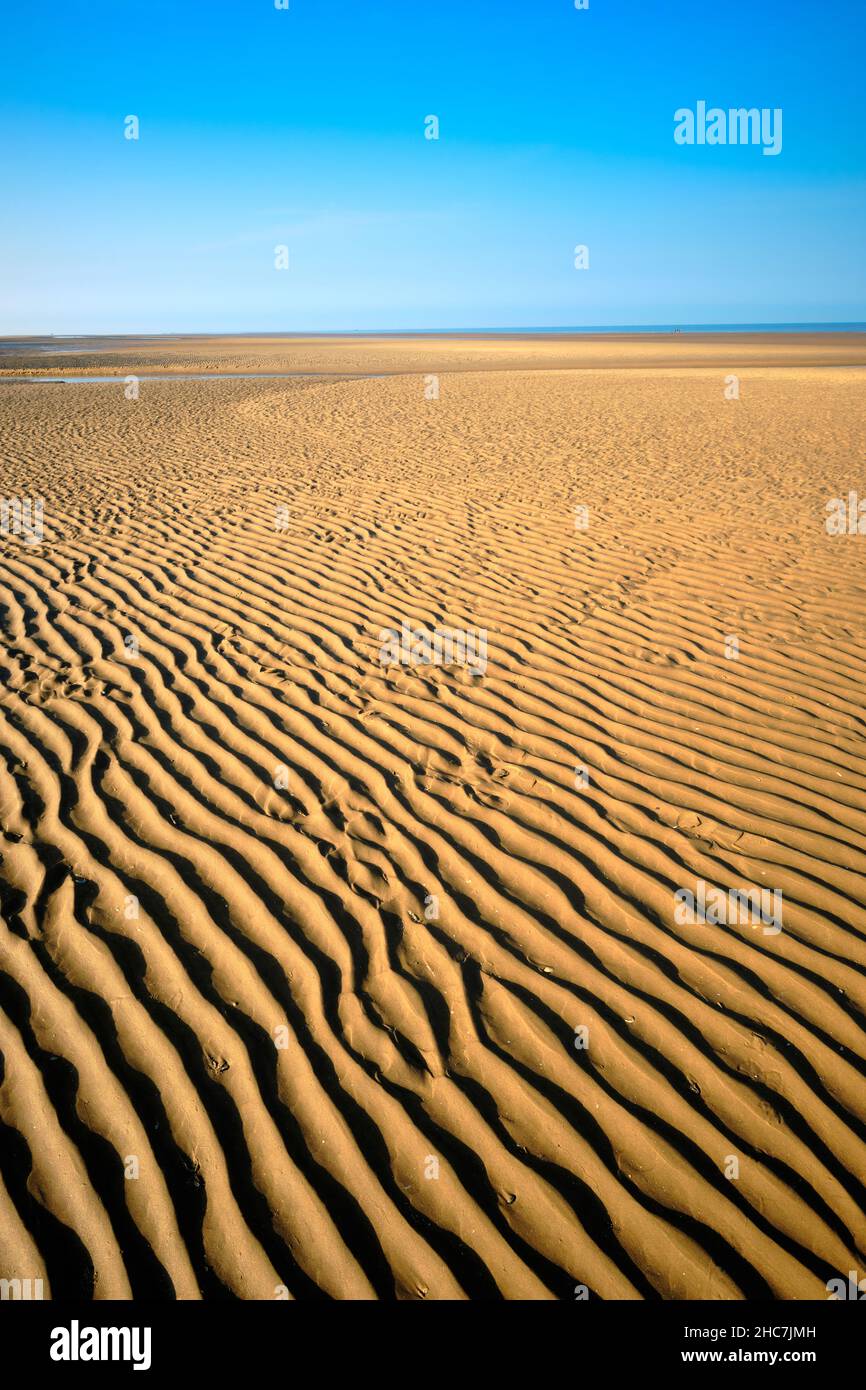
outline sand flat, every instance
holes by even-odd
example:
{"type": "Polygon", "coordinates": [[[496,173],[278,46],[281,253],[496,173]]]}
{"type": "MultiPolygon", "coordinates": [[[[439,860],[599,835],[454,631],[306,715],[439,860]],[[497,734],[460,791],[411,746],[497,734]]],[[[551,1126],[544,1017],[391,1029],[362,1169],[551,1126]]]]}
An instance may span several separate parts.
{"type": "Polygon", "coordinates": [[[1,535],[0,820],[1,1254],[7,1277],[41,1276],[52,1297],[574,1299],[576,1287],[607,1299],[825,1299],[827,1278],[863,1267],[866,1250],[866,877],[866,536],[828,536],[825,503],[864,484],[864,338],[854,334],[751,340],[188,340],[69,355],[0,354],[2,373],[282,370],[357,374],[357,379],[142,382],[137,401],[106,385],[6,384],[0,391],[0,497],[44,498],[43,541],[1,535]],[[783,927],[677,921],[675,893],[702,883],[782,892],[783,927]],[[487,666],[381,664],[383,630],[484,631],[487,666]],[[729,373],[740,376],[740,399],[724,398],[729,373]]]}
{"type": "Polygon", "coordinates": [[[866,366],[866,332],[731,332],[719,334],[703,333],[558,333],[383,335],[299,335],[120,337],[34,340],[28,347],[19,340],[0,340],[0,376],[27,374],[125,375],[129,372],[268,372],[377,373],[554,369],[723,367],[733,373],[740,366],[866,366]]]}

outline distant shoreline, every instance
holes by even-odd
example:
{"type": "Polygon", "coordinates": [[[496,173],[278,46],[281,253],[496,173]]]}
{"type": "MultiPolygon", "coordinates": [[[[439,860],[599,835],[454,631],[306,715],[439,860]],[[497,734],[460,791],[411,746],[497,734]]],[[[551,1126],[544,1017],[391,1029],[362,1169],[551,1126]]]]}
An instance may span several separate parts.
{"type": "Polygon", "coordinates": [[[338,376],[425,375],[447,372],[536,370],[671,369],[677,371],[703,368],[738,373],[761,368],[866,368],[866,331],[751,331],[693,332],[539,332],[432,334],[205,335],[113,336],[67,339],[0,339],[0,382],[97,377],[119,379],[237,377],[269,379],[305,377],[321,381],[338,376]]]}
{"type": "Polygon", "coordinates": [[[100,350],[94,346],[103,343],[113,346],[133,342],[238,341],[280,341],[384,339],[391,340],[440,339],[454,340],[531,338],[556,340],[585,337],[646,338],[685,336],[703,338],[734,334],[773,338],[814,334],[866,334],[866,322],[841,322],[837,323],[806,323],[631,325],[446,329],[380,329],[236,331],[232,332],[163,332],[89,333],[65,335],[0,335],[0,353],[10,351],[77,351],[73,344],[84,344],[83,350],[100,350]]]}

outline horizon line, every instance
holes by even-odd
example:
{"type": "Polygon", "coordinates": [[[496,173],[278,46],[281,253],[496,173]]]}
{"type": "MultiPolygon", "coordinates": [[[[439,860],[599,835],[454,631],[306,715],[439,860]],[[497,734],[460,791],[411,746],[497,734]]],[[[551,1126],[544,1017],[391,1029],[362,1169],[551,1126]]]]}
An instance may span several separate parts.
{"type": "Polygon", "coordinates": [[[541,335],[599,333],[630,335],[645,333],[772,332],[836,331],[841,332],[866,332],[866,321],[800,320],[793,321],[614,324],[570,325],[531,325],[424,328],[252,329],[216,330],[129,330],[109,332],[87,331],[72,333],[0,333],[0,344],[10,342],[71,342],[96,339],[161,338],[317,337],[386,336],[499,336],[533,334],[541,335]]]}

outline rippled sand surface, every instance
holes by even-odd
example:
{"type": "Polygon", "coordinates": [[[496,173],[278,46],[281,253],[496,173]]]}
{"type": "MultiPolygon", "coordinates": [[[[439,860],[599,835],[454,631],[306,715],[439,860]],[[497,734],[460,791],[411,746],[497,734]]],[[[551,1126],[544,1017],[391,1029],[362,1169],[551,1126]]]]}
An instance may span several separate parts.
{"type": "Polygon", "coordinates": [[[604,1299],[826,1298],[825,1282],[866,1260],[866,876],[866,535],[828,536],[825,503],[865,488],[862,339],[818,340],[321,340],[148,343],[64,356],[0,355],[4,373],[301,370],[359,378],[140,382],[137,400],[114,386],[27,384],[0,387],[0,498],[43,499],[43,537],[0,534],[0,1075],[0,1277],[43,1278],[47,1297],[573,1299],[577,1285],[604,1299]],[[703,884],[783,894],[781,931],[750,922],[681,922],[675,895],[703,884]],[[384,631],[486,633],[485,667],[381,662],[384,631]]]}

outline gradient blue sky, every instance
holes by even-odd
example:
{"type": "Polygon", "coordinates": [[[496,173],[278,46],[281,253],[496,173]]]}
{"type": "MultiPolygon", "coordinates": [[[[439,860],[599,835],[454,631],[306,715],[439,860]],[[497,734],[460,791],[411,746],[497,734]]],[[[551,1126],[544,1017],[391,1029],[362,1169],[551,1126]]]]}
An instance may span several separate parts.
{"type": "Polygon", "coordinates": [[[3,6],[0,99],[0,333],[151,332],[866,320],[866,148],[864,111],[866,16],[863,0],[591,1],[587,12],[564,0],[296,0],[285,13],[266,0],[74,0],[48,5],[20,2],[3,6]],[[703,99],[711,105],[783,108],[783,151],[774,159],[753,147],[679,147],[673,141],[673,112],[703,99]],[[424,140],[424,117],[436,113],[442,125],[439,142],[424,140]],[[574,244],[590,246],[590,271],[573,269],[574,244]],[[141,118],[140,141],[122,138],[128,114],[141,118]],[[274,270],[274,246],[290,247],[290,270],[274,270]]]}

